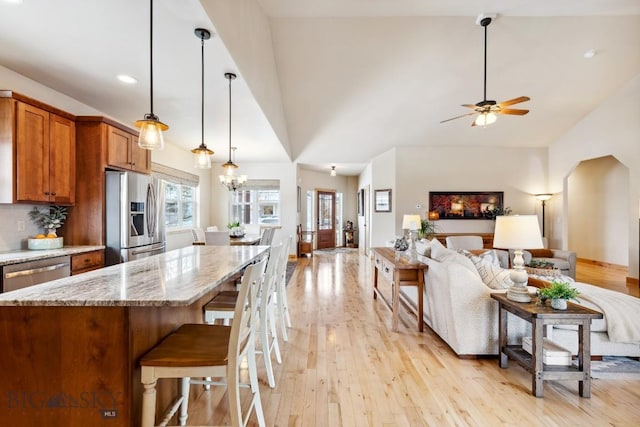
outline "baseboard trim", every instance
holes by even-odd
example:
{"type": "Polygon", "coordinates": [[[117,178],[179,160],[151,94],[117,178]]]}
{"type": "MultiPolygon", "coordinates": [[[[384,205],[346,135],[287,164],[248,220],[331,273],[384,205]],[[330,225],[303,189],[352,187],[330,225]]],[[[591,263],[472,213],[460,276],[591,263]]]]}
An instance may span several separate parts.
{"type": "Polygon", "coordinates": [[[628,266],[609,263],[601,261],[587,259],[581,258],[577,258],[576,261],[579,262],[586,263],[599,266],[613,269],[626,272],[628,270],[628,266]]]}
{"type": "Polygon", "coordinates": [[[626,283],[632,285],[640,285],[640,282],[638,278],[628,277],[626,277],[626,283]]]}

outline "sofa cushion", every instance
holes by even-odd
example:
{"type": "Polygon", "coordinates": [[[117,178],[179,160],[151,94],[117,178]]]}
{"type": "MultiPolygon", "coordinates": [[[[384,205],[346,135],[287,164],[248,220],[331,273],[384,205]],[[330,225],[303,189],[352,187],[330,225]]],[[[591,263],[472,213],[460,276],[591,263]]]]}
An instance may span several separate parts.
{"type": "Polygon", "coordinates": [[[497,265],[493,264],[491,260],[470,254],[469,253],[469,258],[475,266],[484,284],[492,289],[508,289],[513,283],[510,278],[510,270],[501,268],[497,265]]]}

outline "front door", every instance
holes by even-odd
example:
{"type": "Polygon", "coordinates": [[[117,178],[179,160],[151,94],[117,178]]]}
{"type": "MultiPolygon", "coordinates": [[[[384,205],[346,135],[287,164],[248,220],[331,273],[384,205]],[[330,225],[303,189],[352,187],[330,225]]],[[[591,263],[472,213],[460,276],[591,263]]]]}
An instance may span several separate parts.
{"type": "Polygon", "coordinates": [[[335,192],[318,190],[317,193],[317,249],[334,248],[335,246],[335,192]]]}

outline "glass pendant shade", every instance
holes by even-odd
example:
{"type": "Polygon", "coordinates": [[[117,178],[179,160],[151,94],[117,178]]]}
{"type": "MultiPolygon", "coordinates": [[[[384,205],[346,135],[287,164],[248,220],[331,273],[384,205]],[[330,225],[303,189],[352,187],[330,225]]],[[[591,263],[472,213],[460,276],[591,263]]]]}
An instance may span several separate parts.
{"type": "Polygon", "coordinates": [[[194,167],[198,169],[211,169],[211,157],[214,153],[212,150],[208,149],[204,141],[204,41],[210,39],[211,35],[210,31],[202,28],[196,28],[193,33],[201,40],[201,144],[190,151],[195,155],[194,163],[194,167]]]}
{"type": "Polygon", "coordinates": [[[211,156],[215,153],[203,145],[202,145],[197,148],[191,150],[195,155],[194,167],[198,169],[211,169],[211,156]]]}
{"type": "Polygon", "coordinates": [[[135,125],[140,128],[138,143],[139,147],[146,149],[157,149],[161,150],[164,149],[164,144],[163,131],[169,129],[167,125],[159,121],[157,117],[148,113],[143,120],[139,120],[135,122],[135,125]]]}
{"type": "Polygon", "coordinates": [[[167,125],[159,121],[159,119],[153,112],[153,0],[150,0],[150,87],[150,113],[145,114],[144,119],[135,122],[135,126],[140,128],[138,146],[144,149],[151,150],[160,150],[164,149],[164,140],[162,132],[170,129],[167,125]]]}
{"type": "Polygon", "coordinates": [[[474,123],[477,126],[486,126],[495,123],[497,119],[497,115],[491,112],[487,113],[483,113],[479,115],[476,119],[474,123]]]}

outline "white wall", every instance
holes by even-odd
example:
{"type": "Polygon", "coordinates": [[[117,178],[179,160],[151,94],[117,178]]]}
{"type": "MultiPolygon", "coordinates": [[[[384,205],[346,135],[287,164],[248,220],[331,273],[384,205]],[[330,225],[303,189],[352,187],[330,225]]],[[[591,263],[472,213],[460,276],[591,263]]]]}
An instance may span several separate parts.
{"type": "MultiPolygon", "coordinates": [[[[292,163],[241,163],[237,173],[247,175],[249,180],[256,179],[280,180],[280,214],[281,228],[276,231],[274,242],[284,241],[289,235],[294,237],[288,254],[296,254],[296,248],[297,202],[296,164],[292,163]]],[[[221,163],[213,163],[210,171],[211,181],[211,187],[209,191],[210,201],[210,223],[201,225],[205,227],[209,225],[216,225],[223,230],[229,222],[229,191],[219,183],[218,177],[222,172],[221,163]]]]}
{"type": "Polygon", "coordinates": [[[577,254],[579,258],[601,261],[624,266],[628,265],[628,222],[629,202],[628,198],[629,188],[629,170],[612,156],[605,157],[581,162],[568,179],[568,201],[567,208],[570,218],[568,234],[568,247],[573,248],[578,248],[577,254]]]}
{"type": "Polygon", "coordinates": [[[396,149],[392,149],[372,159],[371,190],[369,203],[371,211],[370,231],[371,239],[371,247],[387,246],[389,241],[394,239],[396,235],[400,235],[395,226],[395,219],[399,209],[398,204],[399,194],[406,192],[405,186],[396,179],[396,169],[398,165],[396,158],[396,149]],[[385,189],[391,189],[391,212],[375,212],[375,190],[383,190],[385,189]]]}
{"type": "MultiPolygon", "coordinates": [[[[639,265],[639,215],[638,209],[640,197],[640,74],[631,80],[616,94],[605,101],[568,132],[549,147],[549,185],[552,192],[562,192],[566,185],[565,179],[581,161],[612,155],[629,169],[629,180],[627,218],[629,277],[638,278],[639,265]]],[[[556,206],[555,216],[562,219],[557,226],[564,242],[568,239],[568,224],[574,220],[566,210],[567,199],[565,194],[562,206],[556,206]]],[[[615,239],[615,236],[606,236],[607,239],[615,239]]]]}
{"type": "MultiPolygon", "coordinates": [[[[424,219],[428,210],[429,191],[504,191],[504,205],[511,208],[514,214],[539,214],[539,201],[532,196],[546,191],[547,150],[543,148],[515,148],[493,147],[416,147],[396,147],[396,181],[393,216],[393,229],[396,236],[402,233],[402,218],[404,214],[420,214],[424,219]]],[[[441,220],[436,223],[439,233],[492,233],[495,225],[494,220],[441,220]]],[[[386,168],[385,163],[381,162],[378,167],[386,168]]],[[[374,165],[374,176],[378,175],[374,165]]]]}

